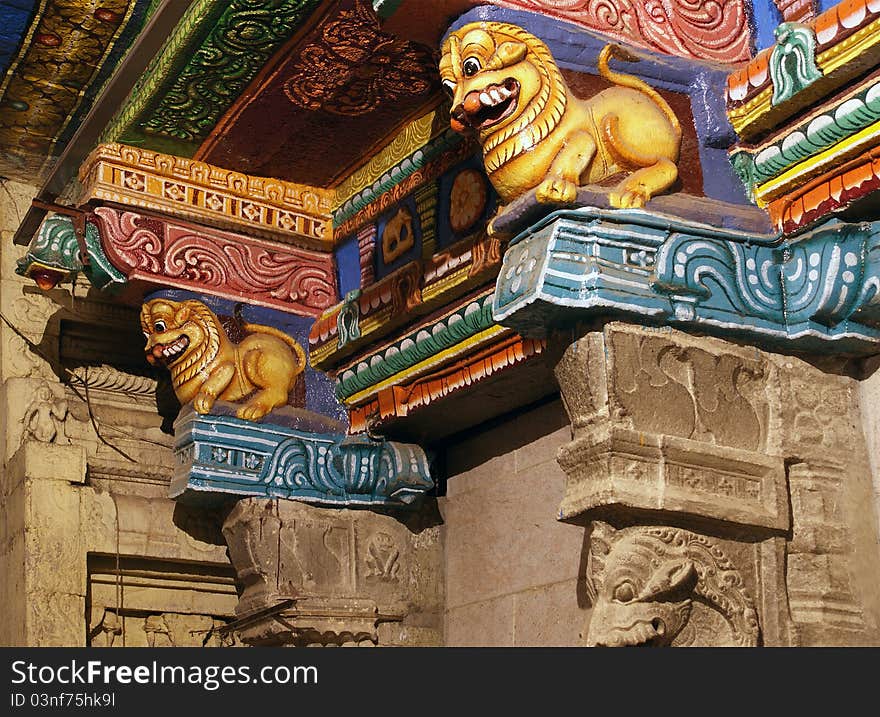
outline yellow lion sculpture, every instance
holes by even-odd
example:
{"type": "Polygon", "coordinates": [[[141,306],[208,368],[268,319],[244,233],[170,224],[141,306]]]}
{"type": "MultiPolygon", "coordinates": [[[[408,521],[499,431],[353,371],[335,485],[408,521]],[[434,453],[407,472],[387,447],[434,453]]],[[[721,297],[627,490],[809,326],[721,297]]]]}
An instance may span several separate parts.
{"type": "Polygon", "coordinates": [[[301,346],[293,339],[278,329],[257,324],[243,324],[243,329],[250,334],[239,344],[234,344],[228,339],[218,317],[203,303],[194,299],[178,302],[162,299],[154,299],[143,304],[141,315],[142,329],[147,340],[145,351],[148,363],[167,367],[170,371],[175,393],[182,404],[193,402],[194,409],[201,414],[208,413],[217,399],[234,402],[249,398],[236,414],[240,418],[253,421],[258,420],[274,409],[287,403],[289,394],[306,365],[306,356],[301,346]]]}
{"type": "Polygon", "coordinates": [[[681,132],[679,121],[667,103],[655,90],[637,78],[608,70],[608,61],[612,55],[625,60],[638,60],[618,46],[608,44],[599,55],[598,68],[601,75],[618,86],[601,91],[588,100],[577,99],[569,90],[546,44],[516,25],[492,22],[475,22],[451,33],[443,45],[440,66],[441,83],[452,98],[451,127],[458,131],[476,130],[482,146],[486,171],[504,205],[534,188],[538,202],[565,204],[574,203],[579,185],[600,182],[624,171],[627,175],[608,193],[611,206],[619,208],[642,207],[653,196],[669,188],[677,180],[681,132]]]}

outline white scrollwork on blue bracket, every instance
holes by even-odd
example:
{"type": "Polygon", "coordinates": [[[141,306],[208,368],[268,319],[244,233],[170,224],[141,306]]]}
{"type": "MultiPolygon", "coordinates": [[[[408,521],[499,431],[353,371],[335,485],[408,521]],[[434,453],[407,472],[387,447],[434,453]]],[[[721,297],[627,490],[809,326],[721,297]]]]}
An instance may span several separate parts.
{"type": "Polygon", "coordinates": [[[200,415],[193,412],[179,419],[175,427],[177,438],[176,454],[184,458],[177,465],[171,487],[171,498],[203,505],[215,502],[225,495],[247,495],[270,498],[285,498],[325,505],[349,506],[366,505],[406,505],[433,488],[427,457],[419,446],[372,439],[368,437],[310,433],[278,425],[244,421],[231,416],[200,415]]]}
{"type": "Polygon", "coordinates": [[[624,317],[648,323],[697,328],[714,334],[748,339],[775,349],[783,346],[816,351],[843,351],[859,354],[876,353],[880,335],[880,222],[853,224],[834,220],[793,238],[748,234],[643,211],[584,208],[552,214],[514,239],[505,255],[492,306],[495,321],[527,335],[542,335],[555,326],[571,325],[585,319],[624,317]]]}

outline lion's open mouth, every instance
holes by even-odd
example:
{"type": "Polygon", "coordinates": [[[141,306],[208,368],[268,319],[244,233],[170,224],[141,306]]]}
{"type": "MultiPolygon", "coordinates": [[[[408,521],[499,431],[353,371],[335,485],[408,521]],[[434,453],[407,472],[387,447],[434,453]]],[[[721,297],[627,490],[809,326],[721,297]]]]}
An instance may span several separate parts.
{"type": "Polygon", "coordinates": [[[626,646],[643,647],[661,646],[665,644],[666,625],[662,620],[655,618],[649,622],[644,620],[639,620],[625,628],[613,628],[605,635],[591,640],[587,643],[597,647],[622,647],[626,646]]]}
{"type": "Polygon", "coordinates": [[[515,110],[520,89],[519,83],[513,78],[507,78],[502,85],[492,84],[481,90],[469,93],[465,100],[461,109],[457,115],[457,119],[470,126],[482,130],[490,127],[498,123],[510,115],[515,110]]]}
{"type": "Polygon", "coordinates": [[[167,366],[173,364],[176,360],[180,358],[190,344],[189,336],[182,335],[171,344],[158,344],[153,347],[151,353],[152,357],[156,363],[161,363],[167,366]]]}

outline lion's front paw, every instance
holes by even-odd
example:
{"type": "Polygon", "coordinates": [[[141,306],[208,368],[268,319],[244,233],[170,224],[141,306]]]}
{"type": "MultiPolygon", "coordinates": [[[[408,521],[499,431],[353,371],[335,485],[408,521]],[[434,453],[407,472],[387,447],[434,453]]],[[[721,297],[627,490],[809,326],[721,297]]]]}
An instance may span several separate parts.
{"type": "Polygon", "coordinates": [[[257,401],[243,406],[236,412],[237,417],[244,420],[254,421],[258,420],[267,414],[271,409],[271,407],[265,405],[261,402],[257,401]]]}
{"type": "Polygon", "coordinates": [[[214,404],[217,396],[203,390],[197,395],[193,401],[193,408],[200,414],[206,414],[210,411],[214,404]]]}
{"type": "Polygon", "coordinates": [[[577,195],[577,185],[573,182],[557,177],[552,177],[544,180],[537,188],[535,196],[538,202],[542,203],[557,204],[570,204],[575,202],[577,195]]]}
{"type": "Polygon", "coordinates": [[[645,187],[637,184],[631,185],[623,185],[609,192],[609,202],[612,207],[624,209],[631,208],[641,208],[645,206],[650,197],[650,195],[645,187]]]}

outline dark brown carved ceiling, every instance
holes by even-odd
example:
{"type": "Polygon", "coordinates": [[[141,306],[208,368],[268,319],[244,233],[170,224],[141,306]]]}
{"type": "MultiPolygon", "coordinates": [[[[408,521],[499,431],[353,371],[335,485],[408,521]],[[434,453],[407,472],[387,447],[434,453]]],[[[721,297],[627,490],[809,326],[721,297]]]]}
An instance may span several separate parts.
{"type": "Polygon", "coordinates": [[[230,167],[249,174],[270,176],[322,187],[332,186],[392,135],[397,128],[436,105],[440,99],[435,50],[384,32],[369,3],[356,0],[340,0],[327,4],[312,24],[277,53],[229,110],[197,152],[196,157],[211,164],[230,167]]]}

